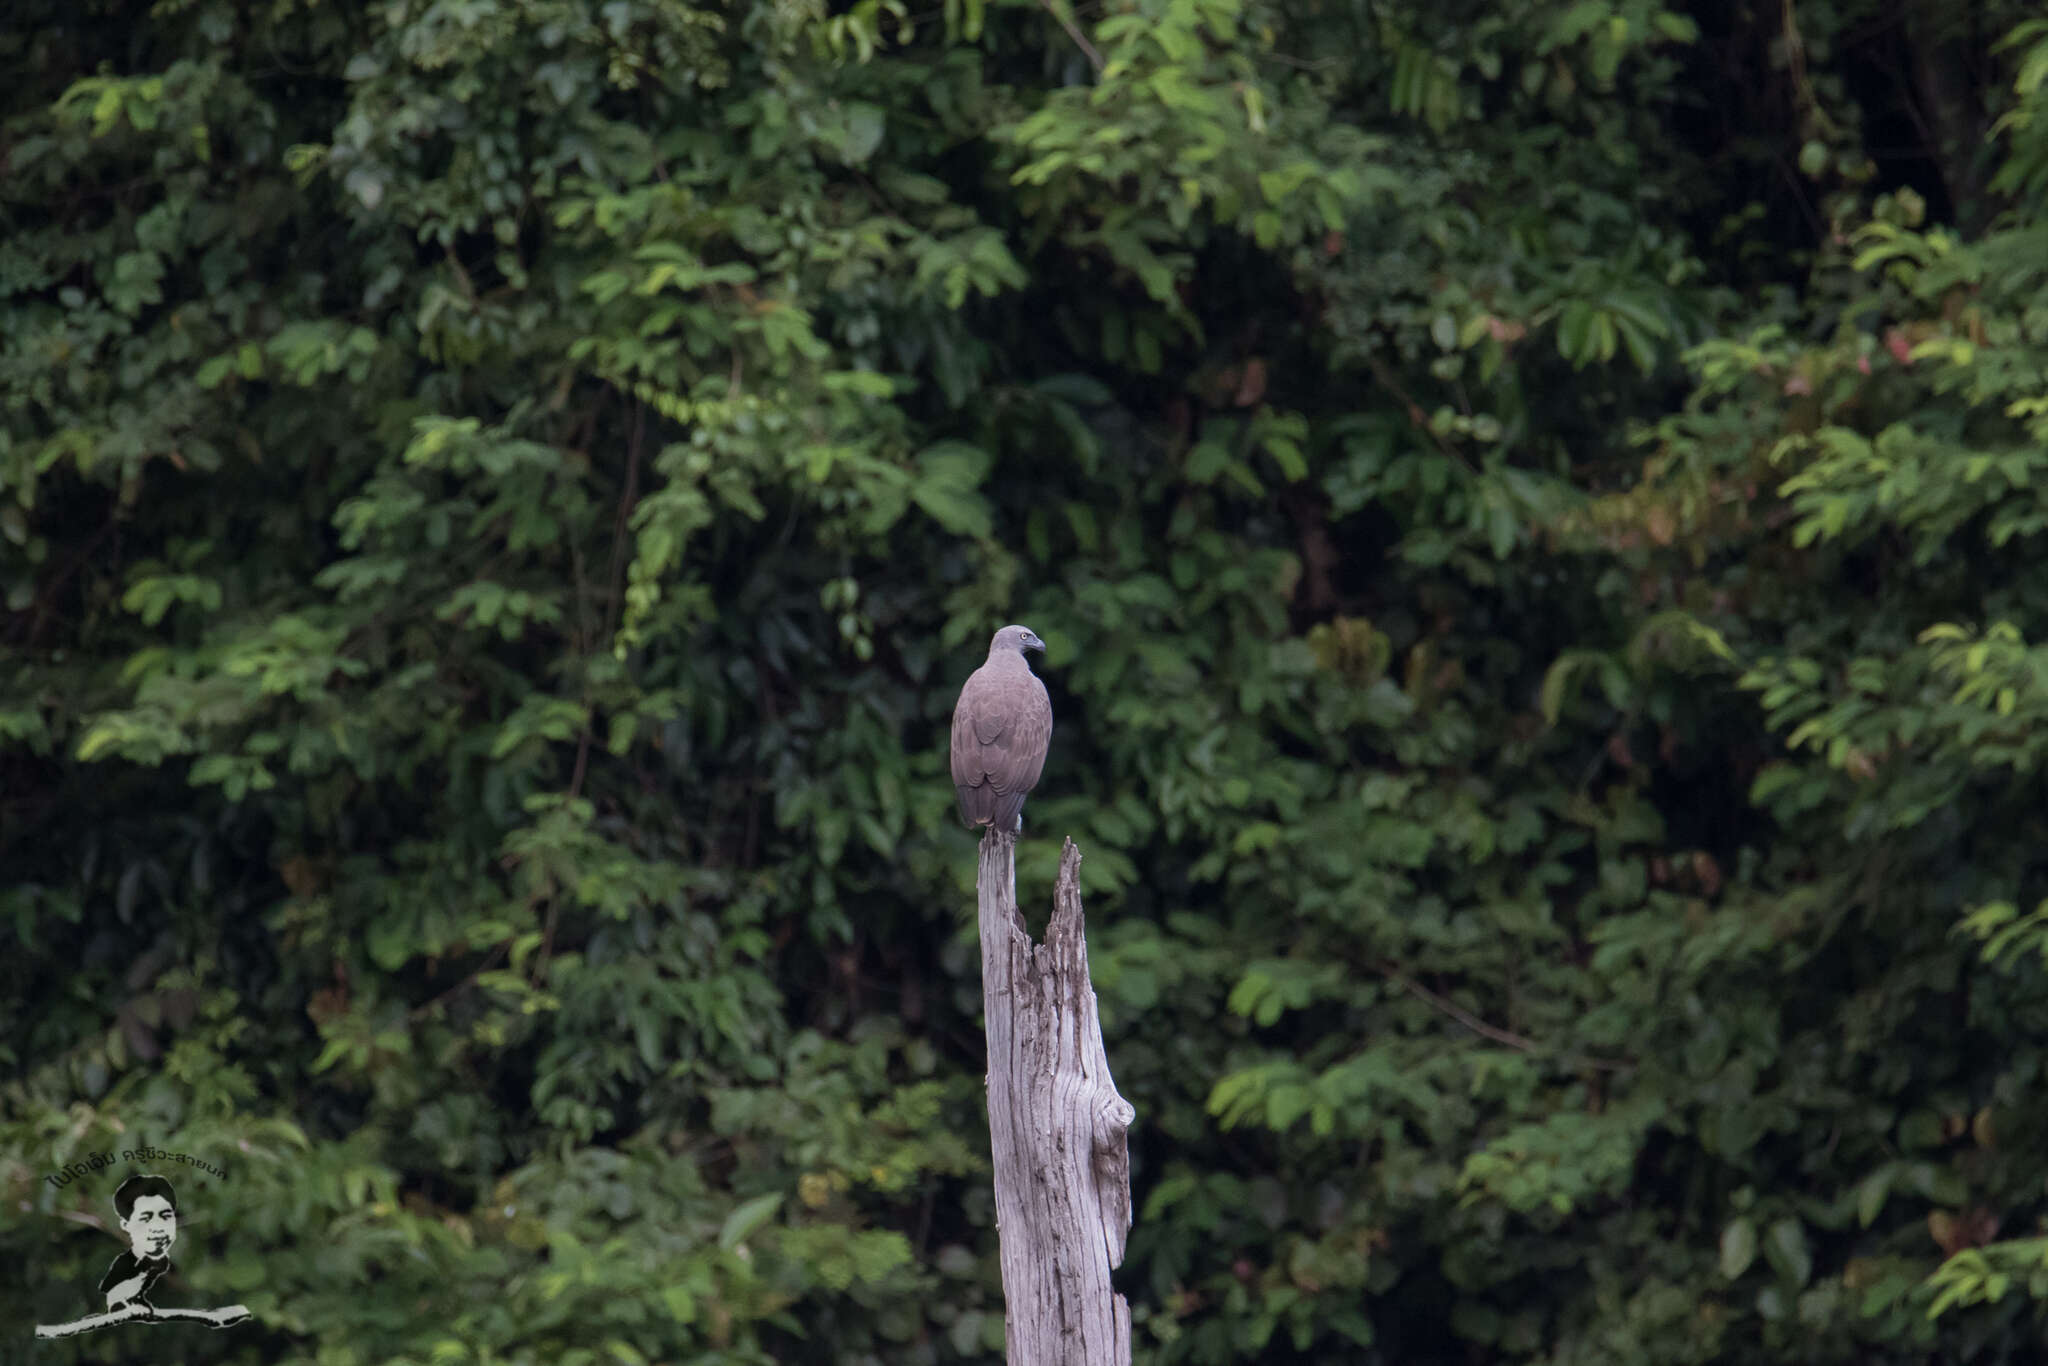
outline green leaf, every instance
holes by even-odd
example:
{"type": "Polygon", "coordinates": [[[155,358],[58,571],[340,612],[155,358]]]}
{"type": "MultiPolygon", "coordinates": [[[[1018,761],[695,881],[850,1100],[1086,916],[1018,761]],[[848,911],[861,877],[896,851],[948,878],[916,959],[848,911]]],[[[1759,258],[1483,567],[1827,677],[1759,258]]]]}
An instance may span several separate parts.
{"type": "Polygon", "coordinates": [[[979,538],[992,534],[993,523],[987,501],[977,490],[992,465],[992,457],[981,448],[962,442],[943,442],[927,448],[918,458],[920,472],[908,488],[913,501],[945,529],[957,535],[979,538]]]}
{"type": "Polygon", "coordinates": [[[772,1192],[746,1200],[730,1212],[721,1226],[718,1243],[722,1249],[731,1250],[739,1246],[778,1212],[783,1199],[783,1192],[772,1192]]]}
{"type": "Polygon", "coordinates": [[[1185,475],[1190,482],[1198,484],[1209,484],[1214,482],[1223,472],[1231,457],[1227,448],[1215,441],[1203,441],[1190,450],[1186,458],[1185,475]]]}
{"type": "Polygon", "coordinates": [[[855,102],[846,109],[846,135],[842,150],[847,163],[858,164],[866,162],[881,145],[886,126],[886,115],[880,107],[866,102],[855,102]]]}
{"type": "Polygon", "coordinates": [[[1869,1228],[1879,1216],[1890,1193],[1896,1169],[1892,1164],[1887,1164],[1874,1171],[1856,1187],[1856,1207],[1858,1219],[1862,1227],[1869,1228]]]}
{"type": "MultiPolygon", "coordinates": [[[[1812,1259],[1802,1223],[1797,1219],[1788,1217],[1773,1222],[1764,1240],[1764,1250],[1777,1271],[1796,1287],[1804,1287],[1811,1277],[1812,1259]]],[[[1726,1262],[1724,1247],[1724,1267],[1726,1262]]]]}
{"type": "Polygon", "coordinates": [[[1738,1217],[1724,1226],[1719,1242],[1719,1263],[1722,1276],[1730,1281],[1741,1277],[1753,1263],[1758,1250],[1758,1238],[1754,1223],[1748,1217],[1738,1217]]]}

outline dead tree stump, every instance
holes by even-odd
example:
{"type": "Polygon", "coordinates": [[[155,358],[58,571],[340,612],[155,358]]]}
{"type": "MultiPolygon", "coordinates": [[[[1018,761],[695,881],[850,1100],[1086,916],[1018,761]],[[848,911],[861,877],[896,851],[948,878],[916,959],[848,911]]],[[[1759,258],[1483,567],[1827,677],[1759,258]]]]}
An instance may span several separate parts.
{"type": "Polygon", "coordinates": [[[1065,841],[1046,943],[1034,945],[1016,906],[1013,834],[991,832],[982,839],[977,883],[988,1059],[987,1085],[1009,1366],[1130,1366],[1130,1307],[1111,1285],[1110,1270],[1121,1263],[1132,1216],[1127,1131],[1136,1114],[1111,1081],[1088,965],[1078,875],[1081,853],[1070,839],[1065,841]]]}

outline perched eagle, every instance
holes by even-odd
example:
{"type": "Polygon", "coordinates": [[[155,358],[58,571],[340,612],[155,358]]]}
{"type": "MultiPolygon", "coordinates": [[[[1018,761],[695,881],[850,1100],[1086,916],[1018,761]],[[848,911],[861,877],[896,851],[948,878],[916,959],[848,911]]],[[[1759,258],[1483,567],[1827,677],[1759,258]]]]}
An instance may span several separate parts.
{"type": "Polygon", "coordinates": [[[1027,627],[1009,624],[994,634],[985,663],[968,678],[955,708],[951,733],[951,765],[963,821],[971,828],[985,826],[1008,833],[1020,830],[1023,801],[1038,781],[1047,755],[1052,727],[1051,707],[1045,688],[1026,662],[1025,651],[1045,651],[1044,643],[1027,627]]]}

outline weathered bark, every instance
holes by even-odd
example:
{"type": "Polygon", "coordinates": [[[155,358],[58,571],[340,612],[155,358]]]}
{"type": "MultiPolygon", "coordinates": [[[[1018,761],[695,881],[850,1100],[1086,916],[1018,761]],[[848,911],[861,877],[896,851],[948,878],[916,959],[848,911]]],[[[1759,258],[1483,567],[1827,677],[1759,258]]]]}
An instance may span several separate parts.
{"type": "Polygon", "coordinates": [[[1055,890],[1055,907],[1044,946],[1033,944],[1015,904],[1013,834],[991,831],[982,840],[977,884],[988,1056],[987,1082],[1009,1366],[1127,1366],[1131,1359],[1129,1304],[1111,1288],[1110,1270],[1121,1263],[1132,1214],[1126,1133],[1136,1114],[1110,1077],[1088,965],[1078,879],[1079,849],[1067,839],[1055,890]]]}

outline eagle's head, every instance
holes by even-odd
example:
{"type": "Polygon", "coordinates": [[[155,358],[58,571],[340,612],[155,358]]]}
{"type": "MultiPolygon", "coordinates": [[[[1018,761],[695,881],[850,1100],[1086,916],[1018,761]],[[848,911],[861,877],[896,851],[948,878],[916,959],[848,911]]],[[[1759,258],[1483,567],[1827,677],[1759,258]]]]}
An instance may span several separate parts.
{"type": "Polygon", "coordinates": [[[1021,655],[1029,651],[1045,652],[1045,643],[1028,627],[1014,624],[1005,626],[995,633],[990,646],[991,656],[1003,651],[1014,651],[1021,655]]]}

